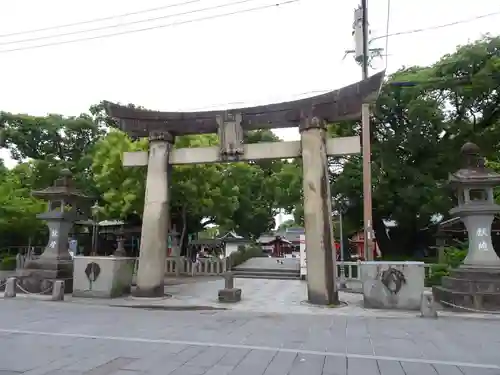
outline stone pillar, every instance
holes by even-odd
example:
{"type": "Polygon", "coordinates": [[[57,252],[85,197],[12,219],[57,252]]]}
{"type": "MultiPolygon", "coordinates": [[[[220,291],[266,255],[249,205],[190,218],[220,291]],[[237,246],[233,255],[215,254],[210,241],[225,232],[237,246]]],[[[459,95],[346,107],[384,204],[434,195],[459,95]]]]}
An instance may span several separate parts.
{"type": "Polygon", "coordinates": [[[133,295],[140,297],[158,297],[164,295],[164,282],[165,262],[167,249],[169,214],[169,200],[168,161],[174,138],[169,132],[151,132],[149,138],[150,143],[143,217],[142,225],[139,262],[137,277],[137,286],[133,295]]]}
{"type": "Polygon", "coordinates": [[[315,117],[303,118],[300,128],[302,153],[305,237],[307,256],[307,269],[308,299],[310,303],[322,305],[338,304],[338,294],[335,279],[335,260],[333,242],[333,233],[331,209],[331,198],[328,174],[326,147],[326,128],[323,121],[315,117]]]}
{"type": "Polygon", "coordinates": [[[468,233],[469,245],[468,253],[463,263],[463,267],[500,267],[500,259],[497,255],[493,247],[491,237],[491,227],[494,217],[493,213],[489,214],[485,213],[483,214],[478,214],[462,217],[461,218],[465,225],[468,233]]]}
{"type": "Polygon", "coordinates": [[[69,241],[69,233],[73,227],[73,222],[67,219],[65,213],[53,212],[38,215],[39,218],[47,219],[46,223],[49,230],[49,239],[46,247],[40,257],[40,261],[47,261],[56,259],[58,260],[71,261],[72,259],[70,254],[68,245],[69,241]]]}

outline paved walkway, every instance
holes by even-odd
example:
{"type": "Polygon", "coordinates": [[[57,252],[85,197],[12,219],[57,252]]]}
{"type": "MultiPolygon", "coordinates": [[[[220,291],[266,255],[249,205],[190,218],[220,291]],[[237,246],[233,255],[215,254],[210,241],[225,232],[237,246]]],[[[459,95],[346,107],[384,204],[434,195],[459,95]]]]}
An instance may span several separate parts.
{"type": "MultiPolygon", "coordinates": [[[[137,298],[131,297],[112,299],[114,300],[75,298],[66,295],[66,302],[81,304],[90,304],[110,306],[149,306],[159,308],[196,308],[229,309],[233,311],[279,314],[300,314],[352,316],[413,318],[420,314],[416,311],[376,310],[363,308],[362,294],[339,292],[339,299],[347,304],[336,308],[312,306],[307,303],[307,282],[296,280],[235,279],[235,286],[242,289],[242,301],[236,304],[220,304],[217,300],[217,291],[224,287],[224,281],[218,277],[208,278],[199,277],[194,279],[186,278],[176,280],[168,278],[165,292],[171,294],[170,298],[137,298]]],[[[500,315],[440,312],[442,317],[449,317],[497,319],[500,326],[500,315]]],[[[17,299],[26,298],[22,295],[18,295],[17,299]]]]}
{"type": "Polygon", "coordinates": [[[251,258],[246,261],[235,268],[242,270],[249,269],[275,270],[300,271],[300,263],[298,258],[280,258],[260,257],[255,258],[251,258]]]}
{"type": "Polygon", "coordinates": [[[144,374],[201,375],[410,375],[485,375],[500,374],[500,325],[499,321],[468,319],[449,319],[389,318],[337,315],[249,313],[237,311],[178,312],[74,303],[37,301],[19,298],[0,300],[0,374],[47,375],[140,375],[144,374]]]}

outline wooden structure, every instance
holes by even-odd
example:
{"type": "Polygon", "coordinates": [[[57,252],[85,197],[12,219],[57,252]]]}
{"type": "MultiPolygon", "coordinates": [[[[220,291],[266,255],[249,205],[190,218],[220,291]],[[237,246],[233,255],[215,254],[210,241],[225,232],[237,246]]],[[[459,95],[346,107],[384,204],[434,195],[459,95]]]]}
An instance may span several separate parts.
{"type": "MultiPolygon", "coordinates": [[[[352,257],[362,260],[366,260],[367,258],[365,255],[365,241],[364,230],[360,230],[351,236],[349,243],[354,246],[355,252],[352,257]]],[[[372,259],[376,259],[381,257],[381,253],[378,245],[376,241],[373,241],[373,254],[372,259]]]]}
{"type": "Polygon", "coordinates": [[[282,257],[286,255],[287,254],[291,254],[294,249],[292,242],[280,236],[276,236],[276,237],[271,240],[271,241],[264,243],[262,243],[263,246],[270,247],[271,249],[271,255],[274,257],[282,257]]]}
{"type": "Polygon", "coordinates": [[[148,137],[150,142],[149,152],[126,152],[123,161],[125,166],[147,166],[146,191],[136,292],[137,296],[163,296],[164,261],[166,254],[166,233],[164,229],[168,226],[170,171],[172,165],[292,158],[301,157],[303,162],[303,182],[305,217],[305,228],[307,233],[308,265],[310,269],[308,281],[308,298],[310,302],[329,305],[339,303],[334,277],[333,231],[332,233],[330,190],[328,179],[327,159],[328,155],[341,155],[356,154],[360,152],[360,137],[327,138],[326,123],[359,118],[362,104],[374,100],[380,89],[384,75],[383,71],[363,81],[328,93],[300,100],[247,108],[239,108],[222,111],[190,112],[162,112],[139,109],[106,102],[105,107],[109,116],[117,120],[121,129],[133,137],[148,137]],[[243,138],[245,130],[299,127],[302,140],[293,142],[270,142],[244,145],[243,138]],[[194,148],[173,148],[175,137],[190,134],[201,134],[217,133],[221,144],[216,147],[194,148]]]}

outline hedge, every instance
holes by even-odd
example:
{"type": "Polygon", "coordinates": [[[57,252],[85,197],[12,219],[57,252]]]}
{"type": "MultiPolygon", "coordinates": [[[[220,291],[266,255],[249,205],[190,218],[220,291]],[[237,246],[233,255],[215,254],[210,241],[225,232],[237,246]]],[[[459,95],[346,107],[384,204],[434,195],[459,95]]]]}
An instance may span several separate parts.
{"type": "Polygon", "coordinates": [[[251,246],[246,248],[243,246],[239,246],[237,251],[230,254],[227,260],[228,262],[228,269],[231,269],[235,267],[252,258],[259,257],[268,257],[268,255],[264,253],[261,247],[257,246],[251,246]]]}
{"type": "Polygon", "coordinates": [[[10,257],[4,257],[0,262],[0,270],[6,271],[15,270],[16,270],[16,264],[17,266],[16,257],[8,256],[10,257]]]}

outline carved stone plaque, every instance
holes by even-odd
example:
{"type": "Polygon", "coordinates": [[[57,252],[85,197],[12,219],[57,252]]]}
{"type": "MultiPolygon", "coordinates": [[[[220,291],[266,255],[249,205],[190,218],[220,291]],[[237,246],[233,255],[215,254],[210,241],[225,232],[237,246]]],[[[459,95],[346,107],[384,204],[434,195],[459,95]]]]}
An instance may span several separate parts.
{"type": "Polygon", "coordinates": [[[234,161],[244,154],[243,141],[243,130],[241,125],[242,117],[240,113],[234,114],[226,111],[224,114],[216,116],[219,127],[218,136],[219,134],[220,148],[220,156],[222,161],[234,161]]]}

